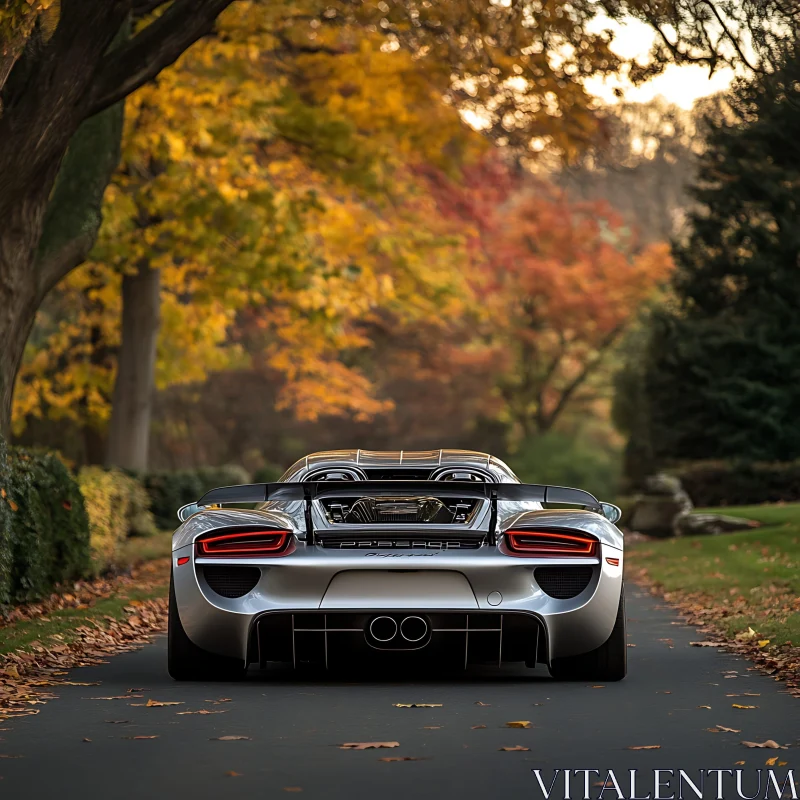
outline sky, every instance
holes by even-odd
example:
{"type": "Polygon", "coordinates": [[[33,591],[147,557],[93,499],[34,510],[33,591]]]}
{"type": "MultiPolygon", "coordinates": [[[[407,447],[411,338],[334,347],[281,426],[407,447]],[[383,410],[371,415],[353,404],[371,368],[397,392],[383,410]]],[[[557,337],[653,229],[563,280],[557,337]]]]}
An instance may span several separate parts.
{"type": "MultiPolygon", "coordinates": [[[[733,71],[728,68],[717,70],[709,80],[708,69],[697,65],[678,66],[670,64],[662,74],[637,87],[617,79],[589,79],[586,84],[588,90],[606,102],[612,103],[617,100],[613,89],[622,88],[624,100],[636,102],[645,102],[660,94],[669,101],[685,109],[690,109],[696,99],[727,89],[733,77],[733,71]]],[[[622,57],[640,59],[644,62],[653,42],[654,32],[643,22],[631,20],[623,25],[607,18],[598,18],[593,25],[598,29],[609,28],[616,32],[612,50],[622,57]]]]}

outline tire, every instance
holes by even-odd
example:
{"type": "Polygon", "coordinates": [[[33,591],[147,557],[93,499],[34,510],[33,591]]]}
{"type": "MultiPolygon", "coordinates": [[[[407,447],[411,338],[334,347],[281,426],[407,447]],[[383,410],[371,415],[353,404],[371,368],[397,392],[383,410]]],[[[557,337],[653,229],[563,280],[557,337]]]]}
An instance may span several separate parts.
{"type": "Polygon", "coordinates": [[[173,679],[181,681],[208,680],[239,680],[245,677],[246,671],[244,661],[214,654],[200,648],[189,639],[182,625],[178,611],[172,574],[170,580],[168,623],[168,672],[173,679]]]}
{"type": "Polygon", "coordinates": [[[610,682],[625,679],[627,672],[627,651],[624,589],[624,585],[621,592],[616,620],[611,634],[607,641],[597,649],[577,656],[553,660],[549,670],[552,677],[558,680],[585,680],[610,682]]]}

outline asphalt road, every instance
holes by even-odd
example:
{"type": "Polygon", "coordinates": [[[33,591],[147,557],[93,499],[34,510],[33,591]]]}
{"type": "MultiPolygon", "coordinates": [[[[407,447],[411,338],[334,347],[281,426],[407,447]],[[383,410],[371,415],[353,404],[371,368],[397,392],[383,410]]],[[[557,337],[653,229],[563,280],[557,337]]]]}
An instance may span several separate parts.
{"type": "MultiPolygon", "coordinates": [[[[800,773],[800,702],[784,692],[781,684],[749,668],[749,662],[711,648],[689,647],[689,642],[703,637],[634,586],[629,591],[629,678],[602,687],[554,682],[545,673],[522,668],[472,669],[459,677],[360,677],[355,681],[318,674],[298,677],[284,670],[258,673],[242,683],[176,684],[165,673],[166,644],[163,638],[139,652],[115,657],[106,665],[72,671],[71,680],[102,681],[101,687],[58,687],[59,698],[41,707],[40,715],[0,724],[0,798],[214,798],[273,798],[300,791],[307,798],[516,798],[543,798],[531,769],[540,767],[548,782],[555,768],[612,770],[626,781],[623,795],[629,798],[629,768],[639,768],[641,798],[653,791],[652,769],[726,769],[745,761],[745,793],[753,795],[757,768],[776,755],[800,773]],[[395,749],[354,751],[339,749],[343,742],[399,741],[395,749]],[[741,745],[742,740],[761,742],[772,738],[789,750],[754,750],[741,745]],[[104,700],[94,698],[123,695],[133,688],[143,688],[143,698],[104,700]],[[393,703],[442,703],[442,708],[394,708],[393,703]],[[181,702],[179,706],[143,707],[147,699],[181,702]],[[510,729],[506,722],[530,720],[531,729],[510,729]],[[378,758],[408,756],[420,760],[382,763],[378,758]],[[201,709],[226,712],[218,715],[177,714],[201,709]],[[501,746],[528,746],[529,751],[503,752],[501,746]],[[719,724],[742,733],[707,731],[719,724]],[[660,745],[660,749],[632,751],[631,746],[660,745]],[[247,736],[246,740],[218,741],[221,736],[247,736]],[[758,706],[744,711],[732,708],[733,703],[758,706]]],[[[572,798],[583,797],[583,778],[572,776],[572,798]]],[[[590,776],[591,797],[598,797],[597,775],[590,776]]],[[[565,798],[562,780],[551,797],[565,798]]],[[[723,797],[738,797],[732,783],[723,797]]],[[[619,797],[610,789],[602,797],[619,797]]]]}

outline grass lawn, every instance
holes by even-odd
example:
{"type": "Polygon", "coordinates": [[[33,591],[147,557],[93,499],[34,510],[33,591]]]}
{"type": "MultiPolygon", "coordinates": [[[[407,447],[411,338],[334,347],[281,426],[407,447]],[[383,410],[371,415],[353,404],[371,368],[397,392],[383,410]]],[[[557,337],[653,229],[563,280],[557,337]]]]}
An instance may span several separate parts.
{"type": "Polygon", "coordinates": [[[110,580],[109,594],[90,599],[88,603],[77,603],[72,607],[45,609],[43,614],[0,627],[0,655],[19,649],[25,649],[36,641],[46,646],[72,641],[76,627],[95,621],[103,624],[105,616],[120,620],[126,616],[125,607],[142,601],[165,597],[168,593],[171,541],[171,534],[161,533],[154,536],[145,538],[138,537],[127,540],[117,561],[120,570],[133,570],[132,575],[110,580]]]}
{"type": "Polygon", "coordinates": [[[759,521],[764,526],[759,529],[707,537],[692,537],[637,543],[628,547],[628,566],[633,572],[644,571],[649,579],[669,593],[676,593],[681,600],[695,601],[715,610],[714,624],[731,637],[752,627],[760,640],[770,639],[769,648],[786,644],[800,645],[800,503],[697,510],[742,517],[759,521]]]}

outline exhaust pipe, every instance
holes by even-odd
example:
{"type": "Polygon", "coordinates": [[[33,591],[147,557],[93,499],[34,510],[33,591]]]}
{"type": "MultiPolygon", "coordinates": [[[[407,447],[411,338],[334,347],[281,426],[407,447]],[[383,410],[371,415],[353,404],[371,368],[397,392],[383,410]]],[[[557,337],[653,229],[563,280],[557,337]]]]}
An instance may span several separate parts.
{"type": "Polygon", "coordinates": [[[408,616],[401,621],[400,628],[400,633],[403,639],[410,643],[415,643],[424,639],[428,633],[428,624],[426,620],[418,616],[408,616]]]}
{"type": "Polygon", "coordinates": [[[369,632],[371,636],[375,641],[383,643],[391,641],[397,635],[398,629],[397,623],[392,617],[386,616],[378,616],[371,621],[369,627],[369,632]]]}

